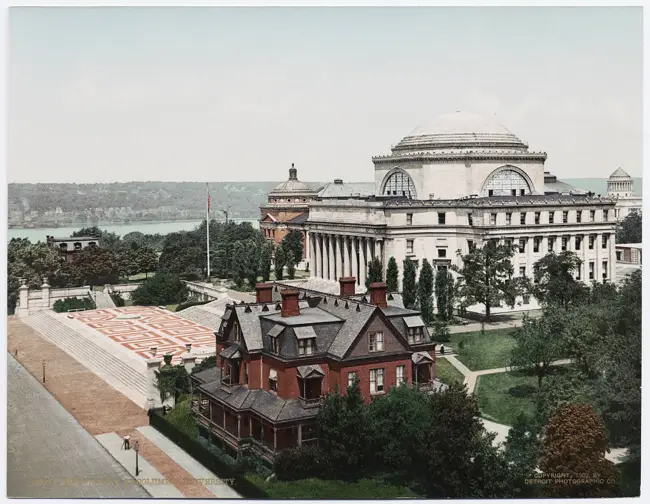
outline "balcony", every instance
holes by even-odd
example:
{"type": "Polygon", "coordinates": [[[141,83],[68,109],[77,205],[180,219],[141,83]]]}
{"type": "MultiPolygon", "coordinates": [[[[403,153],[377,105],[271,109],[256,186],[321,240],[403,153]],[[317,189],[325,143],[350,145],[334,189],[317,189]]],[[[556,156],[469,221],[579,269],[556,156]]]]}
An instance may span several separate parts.
{"type": "Polygon", "coordinates": [[[299,397],[301,403],[304,409],[305,408],[311,408],[320,407],[323,401],[323,396],[319,396],[317,397],[309,398],[299,397]]]}

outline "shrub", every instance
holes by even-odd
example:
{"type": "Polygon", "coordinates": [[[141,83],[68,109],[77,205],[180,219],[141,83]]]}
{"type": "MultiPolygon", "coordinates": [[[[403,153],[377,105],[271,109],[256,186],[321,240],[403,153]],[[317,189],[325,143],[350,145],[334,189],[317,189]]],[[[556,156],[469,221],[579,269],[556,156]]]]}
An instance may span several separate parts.
{"type": "Polygon", "coordinates": [[[114,292],[109,294],[111,298],[117,307],[123,307],[125,306],[125,302],[119,292],[114,292]]]}
{"type": "Polygon", "coordinates": [[[464,349],[464,340],[461,340],[458,345],[459,350],[460,349],[464,349]]]}
{"type": "Polygon", "coordinates": [[[134,305],[166,305],[186,302],[188,294],[188,290],[179,277],[171,274],[157,274],[153,277],[146,280],[135,290],[133,291],[131,296],[134,305]]]}
{"type": "Polygon", "coordinates": [[[177,403],[175,407],[166,415],[166,420],[177,429],[182,432],[191,439],[197,440],[198,432],[196,422],[190,411],[190,401],[187,400],[182,402],[177,403]]]}
{"type": "Polygon", "coordinates": [[[206,358],[196,365],[192,370],[191,374],[194,374],[209,368],[217,366],[216,365],[216,356],[211,356],[206,358]]]}
{"type": "Polygon", "coordinates": [[[450,341],[450,332],[448,327],[446,323],[440,320],[436,320],[433,327],[434,333],[433,337],[435,341],[442,342],[446,342],[450,341]]]}
{"type": "Polygon", "coordinates": [[[86,297],[87,298],[70,298],[60,299],[55,302],[53,306],[53,310],[58,313],[67,312],[73,310],[89,310],[95,308],[95,304],[91,299],[86,297]]]}
{"type": "Polygon", "coordinates": [[[306,445],[296,448],[282,451],[275,459],[275,473],[278,480],[287,481],[292,481],[313,478],[323,478],[331,474],[331,468],[326,455],[317,445],[306,445]]]}

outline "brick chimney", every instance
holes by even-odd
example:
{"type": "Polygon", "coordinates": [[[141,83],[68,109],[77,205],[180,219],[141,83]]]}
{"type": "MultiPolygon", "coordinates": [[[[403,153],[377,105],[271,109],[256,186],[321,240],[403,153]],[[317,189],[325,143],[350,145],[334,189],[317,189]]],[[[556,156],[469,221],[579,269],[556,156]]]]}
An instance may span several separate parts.
{"type": "Polygon", "coordinates": [[[299,291],[297,290],[286,289],[281,291],[282,302],[281,307],[281,317],[287,317],[296,316],[300,315],[299,302],[299,291]]]}
{"type": "Polygon", "coordinates": [[[256,283],[256,303],[272,303],[272,296],[273,284],[269,283],[256,283]]]}
{"type": "Polygon", "coordinates": [[[369,288],[370,294],[371,303],[379,307],[386,308],[387,306],[387,288],[386,283],[382,282],[377,282],[375,283],[371,283],[369,288]]]}
{"type": "Polygon", "coordinates": [[[340,297],[350,297],[355,295],[356,277],[339,277],[340,289],[340,297]]]}

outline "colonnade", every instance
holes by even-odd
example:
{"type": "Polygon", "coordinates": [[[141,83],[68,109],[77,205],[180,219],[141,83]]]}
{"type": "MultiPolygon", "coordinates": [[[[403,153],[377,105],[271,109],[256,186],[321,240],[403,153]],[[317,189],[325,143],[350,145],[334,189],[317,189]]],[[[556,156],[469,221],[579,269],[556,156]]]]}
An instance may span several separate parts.
{"type": "Polygon", "coordinates": [[[310,261],[313,277],[336,281],[342,277],[356,277],[358,285],[365,285],[369,265],[373,258],[379,258],[382,264],[382,268],[385,268],[384,257],[384,242],[380,238],[352,236],[335,234],[310,232],[309,242],[310,250],[310,261]]]}

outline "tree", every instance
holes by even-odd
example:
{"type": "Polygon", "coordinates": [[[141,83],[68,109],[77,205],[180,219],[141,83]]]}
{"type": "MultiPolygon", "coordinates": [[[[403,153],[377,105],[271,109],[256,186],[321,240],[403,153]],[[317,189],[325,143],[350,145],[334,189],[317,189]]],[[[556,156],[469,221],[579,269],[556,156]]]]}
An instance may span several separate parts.
{"type": "Polygon", "coordinates": [[[72,233],[71,237],[88,237],[101,238],[103,233],[101,229],[96,226],[90,227],[84,227],[79,230],[72,233]]]}
{"type": "Polygon", "coordinates": [[[368,266],[368,274],[366,280],[366,288],[369,289],[371,283],[383,282],[383,267],[380,258],[373,258],[370,262],[368,266]]]}
{"type": "Polygon", "coordinates": [[[574,280],[574,272],[580,269],[582,262],[574,252],[564,251],[559,254],[551,252],[535,263],[533,269],[536,282],[532,288],[533,296],[544,306],[557,306],[567,309],[570,304],[579,302],[585,294],[586,288],[583,283],[574,280]]]}
{"type": "Polygon", "coordinates": [[[515,297],[522,292],[522,287],[519,279],[513,278],[513,267],[511,259],[514,253],[514,248],[505,244],[499,244],[494,240],[489,240],[481,247],[474,247],[468,254],[464,255],[458,250],[458,255],[462,261],[462,267],[452,266],[453,269],[461,275],[460,294],[468,305],[476,303],[484,304],[486,317],[489,318],[491,313],[491,306],[495,306],[504,300],[514,307],[515,297]]]}
{"type": "Polygon", "coordinates": [[[166,361],[164,366],[159,370],[154,371],[156,379],[156,385],[159,391],[161,400],[164,402],[168,394],[173,397],[176,403],[180,395],[189,392],[188,375],[185,367],[181,364],[173,366],[166,361]]]}
{"type": "Polygon", "coordinates": [[[232,279],[237,287],[239,288],[243,285],[244,281],[247,278],[248,268],[247,256],[245,244],[241,242],[236,242],[233,247],[232,270],[232,279]]]}
{"type": "Polygon", "coordinates": [[[583,479],[585,474],[591,475],[585,484],[574,481],[568,484],[559,482],[543,487],[547,496],[580,498],[589,497],[615,497],[618,492],[618,475],[613,463],[606,459],[605,455],[609,450],[605,428],[602,420],[590,405],[580,404],[567,404],[560,407],[550,418],[545,430],[540,465],[540,469],[547,474],[558,473],[567,474],[561,479],[576,480],[583,479]]]}
{"type": "Polygon", "coordinates": [[[535,493],[535,486],[527,484],[526,480],[532,478],[538,465],[541,454],[541,440],[542,430],[539,423],[533,418],[529,417],[523,413],[520,413],[509,431],[505,445],[504,457],[511,473],[511,477],[517,487],[529,490],[519,497],[532,497],[535,493]]]}
{"type": "Polygon", "coordinates": [[[158,264],[158,255],[152,247],[146,246],[142,246],[138,249],[137,262],[137,267],[138,273],[144,272],[147,279],[150,272],[156,271],[158,264]]]}
{"type": "Polygon", "coordinates": [[[395,258],[391,256],[388,261],[386,277],[387,291],[390,292],[398,292],[399,288],[398,277],[398,267],[395,258]]]}
{"type": "Polygon", "coordinates": [[[251,239],[248,239],[245,246],[246,262],[246,278],[251,288],[255,288],[257,281],[258,273],[260,262],[260,251],[255,241],[251,239]]]}
{"type": "Polygon", "coordinates": [[[432,267],[428,260],[423,259],[422,266],[418,282],[417,291],[418,291],[417,295],[420,309],[424,323],[428,326],[433,322],[434,315],[433,302],[433,285],[434,279],[432,267]]]}
{"type": "Polygon", "coordinates": [[[274,266],[275,276],[276,280],[283,280],[283,270],[286,263],[286,255],[283,246],[280,244],[276,247],[274,261],[274,266]]]}
{"type": "Polygon", "coordinates": [[[83,284],[93,286],[118,283],[120,275],[120,266],[117,256],[112,250],[94,247],[88,247],[73,255],[73,263],[83,284]]]}
{"type": "MultiPolygon", "coordinates": [[[[303,239],[303,235],[301,231],[292,230],[282,239],[281,244],[285,252],[285,253],[292,252],[293,261],[295,266],[302,261],[303,257],[303,250],[304,246],[303,239]]],[[[289,264],[287,261],[287,265],[289,264]]]]}
{"type": "Polygon", "coordinates": [[[563,405],[578,402],[586,404],[595,404],[594,390],[589,382],[586,381],[584,375],[577,369],[571,366],[565,366],[557,370],[558,372],[549,376],[535,395],[535,420],[538,426],[545,426],[553,412],[563,405]]]}
{"type": "Polygon", "coordinates": [[[435,281],[435,295],[438,312],[438,317],[444,320],[449,320],[453,318],[454,288],[454,281],[451,273],[445,270],[438,270],[435,281]]]}
{"type": "Polygon", "coordinates": [[[262,247],[260,252],[259,267],[259,272],[262,278],[263,283],[269,281],[272,260],[273,246],[273,242],[267,241],[262,247]]]}
{"type": "Polygon", "coordinates": [[[542,379],[549,374],[553,362],[563,357],[563,345],[561,329],[561,318],[556,316],[553,312],[545,312],[541,318],[533,319],[526,315],[524,316],[521,327],[516,330],[514,334],[516,345],[512,350],[511,361],[511,367],[516,370],[533,370],[538,379],[538,388],[542,387],[542,379]]]}
{"type": "Polygon", "coordinates": [[[634,209],[622,221],[617,228],[616,235],[616,243],[629,244],[642,243],[642,215],[638,210],[634,209]]]}
{"type": "Polygon", "coordinates": [[[163,273],[169,273],[178,275],[187,278],[192,278],[196,279],[201,277],[202,270],[205,266],[205,249],[200,247],[200,240],[192,232],[178,232],[166,235],[161,254],[159,258],[159,271],[163,273]]]}
{"type": "Polygon", "coordinates": [[[232,278],[232,264],[231,255],[232,245],[226,242],[222,242],[217,245],[212,261],[214,262],[214,271],[217,277],[222,278],[232,278]]]}
{"type": "Polygon", "coordinates": [[[153,305],[157,306],[162,305],[179,304],[187,300],[189,292],[185,285],[177,275],[159,273],[146,280],[135,290],[131,293],[131,299],[135,305],[153,305]]]}
{"type": "Polygon", "coordinates": [[[295,266],[296,264],[294,258],[293,253],[290,249],[286,254],[286,258],[287,274],[288,279],[294,279],[295,277],[295,266]]]}
{"type": "Polygon", "coordinates": [[[416,274],[416,265],[411,259],[407,258],[403,260],[402,298],[405,308],[409,309],[413,309],[416,304],[417,295],[416,274]]]}

